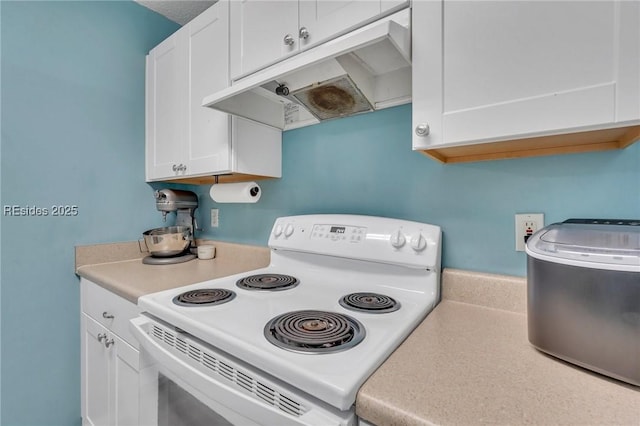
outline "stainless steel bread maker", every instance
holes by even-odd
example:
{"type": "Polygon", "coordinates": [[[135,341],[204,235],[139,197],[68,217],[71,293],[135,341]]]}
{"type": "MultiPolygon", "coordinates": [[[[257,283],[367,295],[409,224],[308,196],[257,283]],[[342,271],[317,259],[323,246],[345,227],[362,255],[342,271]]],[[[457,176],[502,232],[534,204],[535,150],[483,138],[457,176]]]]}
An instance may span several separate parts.
{"type": "Polygon", "coordinates": [[[574,364],[640,387],[640,220],[570,219],[561,223],[555,223],[538,231],[527,242],[527,295],[528,337],[531,344],[540,350],[574,364]]]}

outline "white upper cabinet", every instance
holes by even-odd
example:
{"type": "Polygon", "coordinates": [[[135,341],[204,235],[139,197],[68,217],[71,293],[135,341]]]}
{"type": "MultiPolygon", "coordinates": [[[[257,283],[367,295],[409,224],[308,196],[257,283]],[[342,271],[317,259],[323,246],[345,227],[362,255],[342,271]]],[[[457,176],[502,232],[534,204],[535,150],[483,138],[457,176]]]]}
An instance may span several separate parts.
{"type": "Polygon", "coordinates": [[[146,164],[147,181],[157,177],[171,176],[175,174],[177,166],[185,161],[183,154],[184,137],[187,127],[188,111],[185,107],[188,94],[188,53],[184,39],[186,34],[182,32],[178,32],[163,42],[151,51],[147,57],[146,86],[146,164]]]}
{"type": "Polygon", "coordinates": [[[218,7],[214,7],[193,19],[187,26],[188,42],[188,63],[190,67],[188,82],[189,87],[188,112],[189,118],[187,130],[188,149],[186,156],[190,175],[200,175],[218,171],[229,170],[230,149],[229,136],[229,117],[225,114],[201,107],[202,98],[213,91],[217,91],[227,87],[229,83],[228,62],[229,53],[228,36],[228,3],[223,2],[218,7]]]}
{"type": "Polygon", "coordinates": [[[446,162],[585,151],[626,146],[640,135],[640,53],[640,3],[625,1],[428,1],[418,0],[413,3],[412,17],[413,67],[413,147],[446,162]],[[481,144],[471,148],[463,146],[481,144]]]}
{"type": "Polygon", "coordinates": [[[202,107],[202,100],[205,96],[229,86],[229,0],[222,0],[198,16],[151,51],[147,57],[146,124],[146,181],[189,179],[215,175],[226,175],[220,181],[242,180],[262,177],[279,177],[281,173],[281,134],[279,130],[247,121],[232,119],[228,114],[202,107]],[[252,139],[237,139],[236,134],[252,139]]]}
{"type": "Polygon", "coordinates": [[[230,43],[232,52],[231,57],[231,75],[232,79],[247,72],[258,69],[267,64],[272,63],[298,50],[298,2],[288,0],[278,1],[243,0],[231,2],[230,19],[231,24],[230,43]]]}
{"type": "Polygon", "coordinates": [[[327,1],[318,0],[314,1],[299,1],[299,18],[300,26],[298,36],[303,47],[329,39],[335,34],[339,34],[359,23],[367,21],[370,17],[375,17],[381,13],[381,2],[377,1],[364,1],[359,0],[347,1],[327,1]]]}
{"type": "Polygon", "coordinates": [[[235,80],[298,52],[341,35],[383,15],[407,6],[409,1],[393,0],[372,0],[368,1],[356,0],[314,0],[286,1],[241,0],[231,2],[231,79],[235,80]]]}

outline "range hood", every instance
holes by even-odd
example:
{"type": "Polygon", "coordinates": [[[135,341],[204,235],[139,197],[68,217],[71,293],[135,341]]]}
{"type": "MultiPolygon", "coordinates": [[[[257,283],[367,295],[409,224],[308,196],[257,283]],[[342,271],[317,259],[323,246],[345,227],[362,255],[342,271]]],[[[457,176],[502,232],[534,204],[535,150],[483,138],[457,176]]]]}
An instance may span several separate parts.
{"type": "Polygon", "coordinates": [[[208,107],[284,130],[310,125],[324,120],[343,117],[407,103],[411,101],[411,76],[409,10],[405,10],[291,57],[239,80],[229,87],[204,98],[203,106],[208,107]]]}

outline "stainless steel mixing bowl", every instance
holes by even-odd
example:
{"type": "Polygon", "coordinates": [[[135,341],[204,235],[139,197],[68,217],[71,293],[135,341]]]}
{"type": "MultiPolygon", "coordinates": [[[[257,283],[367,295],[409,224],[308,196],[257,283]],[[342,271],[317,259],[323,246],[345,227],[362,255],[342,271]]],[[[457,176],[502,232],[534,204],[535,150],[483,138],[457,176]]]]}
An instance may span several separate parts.
{"type": "Polygon", "coordinates": [[[163,257],[170,257],[182,253],[189,247],[191,234],[190,228],[186,226],[168,226],[170,227],[155,228],[144,232],[143,235],[145,243],[149,252],[152,256],[163,257]]]}

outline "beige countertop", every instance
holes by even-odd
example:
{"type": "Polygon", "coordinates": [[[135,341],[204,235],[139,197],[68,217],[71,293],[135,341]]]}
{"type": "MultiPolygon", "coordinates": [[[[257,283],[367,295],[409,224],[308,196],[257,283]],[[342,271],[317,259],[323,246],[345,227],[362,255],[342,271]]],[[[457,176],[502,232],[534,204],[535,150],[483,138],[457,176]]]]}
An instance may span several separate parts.
{"type": "Polygon", "coordinates": [[[148,254],[139,250],[137,242],[106,244],[76,247],[76,274],[85,278],[134,303],[142,295],[248,271],[264,267],[269,264],[270,257],[269,248],[215,241],[216,255],[215,259],[205,260],[196,259],[188,262],[171,265],[147,265],[142,263],[142,258],[148,254]]]}
{"type": "Polygon", "coordinates": [[[443,300],[426,319],[364,384],[357,395],[356,411],[359,416],[376,425],[482,424],[519,425],[523,424],[546,425],[640,425],[640,389],[579,368],[539,352],[529,344],[527,337],[526,304],[526,281],[520,278],[446,270],[443,276],[443,300]]]}
{"type": "MultiPolygon", "coordinates": [[[[587,371],[543,354],[532,347],[527,340],[526,307],[526,280],[522,278],[446,269],[443,274],[442,301],[434,310],[361,388],[356,398],[356,414],[376,425],[479,424],[522,425],[640,425],[640,389],[587,371]]],[[[197,260],[175,265],[144,265],[141,260],[146,254],[140,251],[137,242],[76,247],[76,273],[135,303],[140,295],[264,267],[269,263],[269,248],[220,242],[214,242],[217,248],[216,260],[197,260]]]]}

